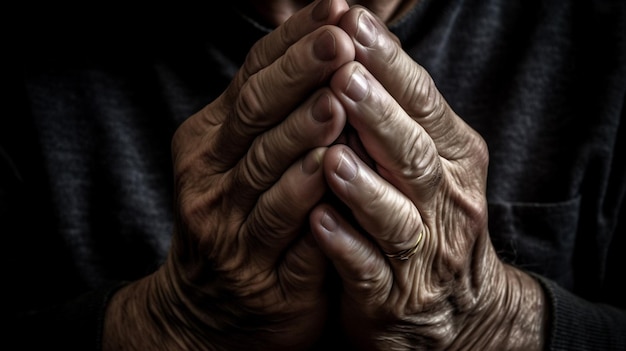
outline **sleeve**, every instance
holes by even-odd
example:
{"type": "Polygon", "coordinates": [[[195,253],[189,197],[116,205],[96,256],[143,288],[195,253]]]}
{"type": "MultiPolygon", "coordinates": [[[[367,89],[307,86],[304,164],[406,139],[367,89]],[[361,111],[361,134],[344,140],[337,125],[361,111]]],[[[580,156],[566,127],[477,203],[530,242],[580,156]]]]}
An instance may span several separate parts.
{"type": "Polygon", "coordinates": [[[548,279],[537,276],[546,294],[550,310],[549,333],[545,349],[550,350],[626,350],[626,311],[617,308],[609,305],[589,302],[578,297],[548,279]]]}
{"type": "Polygon", "coordinates": [[[110,297],[120,288],[127,283],[122,282],[112,284],[101,289],[88,292],[70,301],[33,313],[27,313],[20,315],[15,323],[16,331],[10,336],[15,338],[13,345],[20,345],[20,349],[31,350],[47,349],[72,350],[101,350],[105,310],[110,297]]]}

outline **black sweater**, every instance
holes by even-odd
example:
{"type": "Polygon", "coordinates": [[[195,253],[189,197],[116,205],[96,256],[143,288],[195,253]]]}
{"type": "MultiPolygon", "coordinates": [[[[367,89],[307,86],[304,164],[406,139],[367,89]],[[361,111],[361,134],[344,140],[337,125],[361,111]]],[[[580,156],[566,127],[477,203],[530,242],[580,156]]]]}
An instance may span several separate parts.
{"type": "MultiPolygon", "coordinates": [[[[173,227],[170,143],[173,132],[182,121],[218,96],[228,83],[252,43],[270,30],[228,7],[209,12],[169,5],[146,14],[102,9],[40,9],[25,23],[38,29],[19,46],[24,70],[16,100],[18,115],[0,118],[0,219],[3,224],[4,310],[17,331],[9,330],[23,344],[65,345],[66,349],[98,349],[104,308],[108,294],[121,282],[135,280],[153,271],[165,258],[173,227]],[[217,26],[226,20],[239,32],[231,36],[217,26]]],[[[626,205],[624,199],[626,188],[626,1],[445,1],[423,0],[411,13],[390,26],[416,61],[426,68],[453,109],[486,139],[490,153],[488,191],[490,235],[502,259],[539,277],[551,301],[549,349],[626,349],[626,290],[622,284],[626,262],[626,205]]]]}

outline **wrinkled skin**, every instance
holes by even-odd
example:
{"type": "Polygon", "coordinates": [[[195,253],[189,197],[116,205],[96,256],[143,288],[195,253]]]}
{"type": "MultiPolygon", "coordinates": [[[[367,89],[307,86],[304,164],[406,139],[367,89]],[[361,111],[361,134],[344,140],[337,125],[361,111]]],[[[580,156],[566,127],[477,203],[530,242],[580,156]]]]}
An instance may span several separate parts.
{"type": "MultiPolygon", "coordinates": [[[[250,346],[266,345],[271,348],[307,346],[318,338],[325,321],[326,296],[324,290],[325,260],[308,231],[308,214],[326,190],[320,165],[325,150],[339,135],[345,124],[345,114],[330,90],[322,86],[336,69],[354,58],[352,43],[340,28],[327,26],[312,30],[316,22],[303,27],[305,11],[256,45],[247,59],[245,65],[223,96],[191,118],[177,131],[173,143],[174,164],[180,215],[180,240],[174,243],[177,264],[174,275],[180,277],[179,286],[195,295],[193,313],[217,330],[224,330],[230,336],[245,337],[250,346]]],[[[334,9],[333,17],[338,18],[339,9],[334,9]]]]}
{"type": "MultiPolygon", "coordinates": [[[[307,216],[327,190],[321,165],[326,148],[338,138],[345,126],[346,118],[343,108],[327,84],[336,69],[354,59],[354,46],[347,34],[336,25],[349,6],[343,1],[323,1],[306,7],[277,29],[254,45],[237,75],[222,95],[183,123],[176,132],[172,144],[177,216],[176,232],[166,264],[156,273],[116,294],[108,313],[111,321],[115,320],[116,305],[145,317],[144,335],[155,335],[156,340],[127,340],[109,341],[111,348],[122,349],[132,342],[137,349],[150,349],[156,345],[161,349],[297,349],[309,347],[320,337],[327,319],[328,296],[324,289],[327,261],[311,234],[307,216]],[[144,294],[146,299],[134,298],[144,294]]],[[[120,335],[133,326],[111,322],[107,330],[120,335]]]]}
{"type": "Polygon", "coordinates": [[[426,71],[403,52],[397,40],[376,17],[361,8],[352,8],[338,24],[354,39],[357,60],[339,68],[330,84],[346,110],[348,122],[355,130],[370,159],[366,164],[349,146],[335,145],[326,152],[324,162],[325,175],[330,188],[350,209],[350,213],[338,211],[332,204],[322,204],[312,212],[311,221],[314,234],[323,250],[331,259],[343,281],[342,315],[345,329],[359,349],[401,350],[406,349],[541,349],[543,314],[541,289],[531,277],[500,262],[489,240],[485,191],[488,161],[488,151],[484,140],[458,117],[447,103],[426,71]],[[406,260],[391,259],[385,255],[412,249],[421,231],[423,235],[415,255],[406,260]]]}
{"type": "Polygon", "coordinates": [[[485,190],[489,154],[483,139],[457,116],[438,91],[428,73],[403,52],[397,40],[380,21],[360,6],[349,9],[345,0],[318,1],[303,9],[253,47],[241,69],[223,95],[187,120],[177,131],[172,143],[176,195],[177,226],[168,260],[157,272],[120,290],[107,307],[104,350],[143,349],[306,349],[315,344],[330,316],[331,299],[340,299],[343,330],[358,349],[540,349],[543,314],[541,290],[531,277],[499,261],[488,238],[485,190]],[[390,259],[385,254],[412,249],[420,232],[424,234],[415,254],[406,260],[390,259]],[[331,267],[341,279],[341,297],[325,286],[331,267]]]}

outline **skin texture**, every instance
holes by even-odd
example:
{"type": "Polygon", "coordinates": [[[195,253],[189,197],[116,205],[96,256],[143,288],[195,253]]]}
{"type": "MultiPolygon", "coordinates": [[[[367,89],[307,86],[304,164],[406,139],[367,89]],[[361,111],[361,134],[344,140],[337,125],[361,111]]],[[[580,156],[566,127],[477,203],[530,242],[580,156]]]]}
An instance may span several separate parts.
{"type": "Polygon", "coordinates": [[[216,100],[188,119],[177,131],[172,142],[178,214],[177,228],[167,262],[159,271],[117,293],[107,311],[105,330],[105,349],[196,349],[299,349],[310,345],[319,337],[326,319],[327,296],[323,289],[326,261],[310,233],[308,214],[326,191],[321,165],[326,146],[336,140],[345,126],[345,112],[327,84],[334,70],[354,59],[354,45],[345,32],[334,25],[348,8],[342,1],[322,1],[304,9],[253,47],[244,65],[225,92],[216,100]]]}
{"type": "Polygon", "coordinates": [[[305,7],[252,48],[243,66],[223,95],[184,122],[171,141],[175,179],[177,223],[168,260],[157,272],[116,292],[106,312],[103,350],[305,349],[317,342],[330,315],[331,302],[339,299],[342,330],[358,349],[391,350],[416,349],[505,349],[538,350],[542,347],[545,310],[541,289],[532,277],[499,261],[489,240],[485,189],[489,153],[483,139],[457,116],[438,91],[428,73],[405,53],[380,19],[363,7],[349,5],[343,0],[319,0],[305,7]],[[419,233],[424,233],[415,255],[406,260],[390,259],[384,254],[413,249],[419,233]],[[338,295],[325,286],[329,270],[338,273],[342,289],[338,295]]]}
{"type": "Polygon", "coordinates": [[[341,212],[331,205],[323,204],[315,208],[311,216],[312,228],[319,245],[330,258],[342,278],[344,289],[342,302],[344,326],[359,349],[503,349],[538,350],[542,348],[544,311],[542,291],[536,282],[526,274],[503,264],[497,257],[489,239],[485,191],[488,161],[488,151],[484,140],[458,117],[447,103],[426,71],[403,52],[397,40],[378,19],[363,8],[354,8],[343,16],[339,25],[354,39],[357,61],[344,65],[335,73],[330,84],[346,110],[348,120],[374,164],[371,168],[346,145],[335,145],[325,153],[324,170],[330,190],[350,208],[351,213],[341,212]],[[388,259],[385,254],[412,249],[421,231],[424,235],[416,254],[407,260],[388,259]]]}

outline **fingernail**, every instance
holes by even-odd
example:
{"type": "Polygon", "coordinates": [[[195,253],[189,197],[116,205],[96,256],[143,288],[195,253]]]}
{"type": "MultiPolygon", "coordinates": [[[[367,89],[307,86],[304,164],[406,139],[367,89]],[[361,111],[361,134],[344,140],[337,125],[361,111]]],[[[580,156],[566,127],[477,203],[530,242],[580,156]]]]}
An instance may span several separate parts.
{"type": "Polygon", "coordinates": [[[359,17],[357,23],[357,31],[355,37],[360,43],[367,47],[371,47],[375,43],[378,33],[376,26],[370,16],[363,12],[359,17]]]}
{"type": "Polygon", "coordinates": [[[313,20],[318,21],[322,21],[326,19],[329,15],[330,11],[330,6],[331,2],[327,0],[323,0],[318,2],[318,3],[314,8],[312,12],[312,16],[313,20]]]}
{"type": "Polygon", "coordinates": [[[320,165],[320,160],[317,152],[310,152],[303,160],[301,164],[301,168],[304,174],[311,174],[315,173],[318,169],[320,165]]]}
{"type": "Polygon", "coordinates": [[[348,97],[354,101],[360,101],[366,96],[368,89],[368,84],[366,79],[363,74],[359,69],[355,69],[352,74],[345,89],[345,93],[348,97]]]}
{"type": "Polygon", "coordinates": [[[326,122],[332,118],[332,107],[330,97],[326,94],[321,94],[317,99],[313,105],[311,111],[313,119],[321,123],[326,122]]]}
{"type": "Polygon", "coordinates": [[[327,231],[331,232],[336,230],[338,226],[337,222],[334,217],[334,216],[327,212],[325,212],[321,219],[321,224],[327,231]]]}
{"type": "Polygon", "coordinates": [[[349,155],[347,153],[343,152],[340,160],[336,170],[336,174],[341,178],[348,181],[353,180],[356,176],[357,171],[357,167],[356,163],[353,158],[349,155]]]}
{"type": "Polygon", "coordinates": [[[326,30],[319,35],[314,44],[314,53],[317,58],[323,61],[332,60],[336,55],[336,47],[335,38],[331,32],[326,30]]]}

